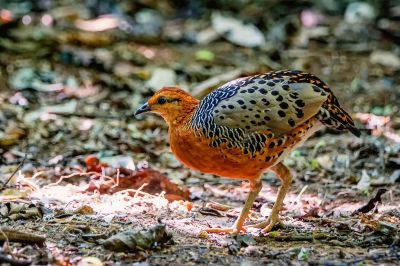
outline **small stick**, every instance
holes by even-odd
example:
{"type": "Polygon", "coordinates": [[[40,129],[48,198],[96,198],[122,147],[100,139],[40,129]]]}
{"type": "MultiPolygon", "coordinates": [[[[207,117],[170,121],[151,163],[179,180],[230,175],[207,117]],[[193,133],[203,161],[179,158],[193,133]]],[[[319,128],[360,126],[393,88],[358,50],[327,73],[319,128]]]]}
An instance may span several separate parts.
{"type": "Polygon", "coordinates": [[[45,242],[46,238],[43,236],[30,233],[23,232],[13,229],[2,227],[0,229],[0,241],[20,242],[27,243],[42,244],[45,242]]]}
{"type": "Polygon", "coordinates": [[[205,206],[205,207],[213,209],[220,211],[227,211],[233,209],[233,207],[231,206],[226,205],[219,203],[211,201],[212,202],[208,202],[205,206]]]}
{"type": "Polygon", "coordinates": [[[287,234],[278,234],[280,235],[269,234],[268,236],[275,240],[280,241],[305,241],[312,242],[313,240],[313,236],[308,234],[307,235],[287,234]]]}
{"type": "Polygon", "coordinates": [[[301,198],[304,193],[308,187],[308,185],[305,185],[301,190],[297,197],[296,197],[295,201],[298,202],[301,198]]]}
{"type": "Polygon", "coordinates": [[[85,118],[92,119],[97,119],[95,118],[104,119],[110,119],[121,120],[126,119],[132,117],[133,119],[133,113],[132,116],[124,115],[121,114],[121,115],[116,116],[104,114],[94,114],[76,113],[72,113],[54,112],[49,112],[49,114],[60,115],[58,116],[69,117],[74,117],[72,116],[85,118]]]}
{"type": "Polygon", "coordinates": [[[144,187],[148,185],[148,183],[144,183],[143,185],[139,187],[135,193],[133,198],[136,198],[138,196],[139,192],[141,192],[144,187]]]}
{"type": "Polygon", "coordinates": [[[75,177],[87,177],[93,175],[95,175],[101,177],[103,176],[99,173],[92,171],[94,172],[85,172],[87,173],[81,172],[73,173],[65,176],[61,176],[58,181],[49,184],[44,187],[49,187],[59,185],[63,180],[75,177]]]}
{"type": "Polygon", "coordinates": [[[119,191],[113,194],[116,195],[123,194],[129,192],[127,193],[131,192],[136,194],[136,193],[141,195],[146,196],[150,198],[159,198],[156,196],[139,190],[133,189],[125,189],[120,191],[119,191]]]}
{"type": "Polygon", "coordinates": [[[24,164],[27,157],[27,153],[25,153],[25,154],[22,161],[20,163],[14,171],[6,181],[3,185],[1,189],[0,190],[0,191],[3,190],[13,177],[20,169],[23,165],[24,164]]]}
{"type": "Polygon", "coordinates": [[[375,196],[376,197],[371,198],[367,204],[356,210],[353,214],[362,213],[367,213],[372,210],[376,210],[377,207],[379,203],[382,203],[382,201],[381,197],[384,193],[388,191],[387,189],[383,188],[382,188],[378,190],[375,196]]]}
{"type": "Polygon", "coordinates": [[[231,71],[220,74],[212,77],[198,84],[194,87],[191,90],[193,95],[198,98],[202,98],[204,96],[208,93],[210,89],[224,82],[240,77],[243,73],[243,69],[239,68],[240,69],[235,69],[231,71]]]}

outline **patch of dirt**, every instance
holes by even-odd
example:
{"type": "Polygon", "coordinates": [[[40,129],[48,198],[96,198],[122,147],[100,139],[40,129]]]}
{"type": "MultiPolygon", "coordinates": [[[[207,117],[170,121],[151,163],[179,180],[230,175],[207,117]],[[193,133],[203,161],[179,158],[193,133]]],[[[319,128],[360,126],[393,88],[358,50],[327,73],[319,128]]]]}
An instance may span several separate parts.
{"type": "MultiPolygon", "coordinates": [[[[184,4],[171,1],[102,1],[102,5],[61,1],[22,1],[30,5],[15,5],[9,0],[0,10],[0,180],[2,184],[0,191],[0,262],[12,265],[87,265],[84,261],[95,261],[94,265],[221,265],[398,265],[400,258],[400,188],[400,125],[398,104],[400,100],[399,52],[397,19],[399,6],[387,0],[374,6],[377,16],[360,27],[350,23],[344,14],[348,3],[344,1],[333,10],[326,6],[309,2],[292,3],[272,1],[261,8],[257,1],[190,1],[184,4]],[[229,80],[254,73],[286,68],[308,70],[328,83],[344,107],[352,114],[363,133],[361,138],[328,130],[319,132],[284,160],[296,176],[285,200],[281,216],[285,226],[276,228],[266,236],[251,228],[245,233],[234,236],[201,233],[208,226],[231,226],[238,216],[250,188],[246,182],[225,179],[189,170],[177,161],[169,149],[167,127],[161,118],[152,115],[137,120],[132,114],[153,92],[168,81],[201,96],[229,80]],[[109,251],[102,244],[105,239],[128,230],[142,232],[163,223],[173,239],[159,244],[152,235],[144,245],[122,251],[109,251]],[[227,19],[241,25],[239,33],[232,28],[230,36],[221,35],[214,28],[217,19],[227,19]],[[253,48],[244,46],[254,44],[241,42],[240,35],[244,30],[265,38],[260,47],[253,48]],[[311,17],[316,24],[307,25],[304,19],[311,17]],[[215,10],[223,11],[225,18],[215,14],[215,10]]],[[[252,208],[247,225],[267,219],[276,198],[279,182],[272,173],[264,173],[263,187],[252,208]]]]}

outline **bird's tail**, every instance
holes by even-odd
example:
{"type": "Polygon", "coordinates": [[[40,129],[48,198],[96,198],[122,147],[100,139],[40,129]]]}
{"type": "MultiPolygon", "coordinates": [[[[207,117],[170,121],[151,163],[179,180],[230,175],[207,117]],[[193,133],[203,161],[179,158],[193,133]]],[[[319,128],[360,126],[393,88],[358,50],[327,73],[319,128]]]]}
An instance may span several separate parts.
{"type": "Polygon", "coordinates": [[[333,128],[339,130],[349,130],[353,134],[358,137],[362,134],[355,125],[353,120],[350,115],[337,104],[331,103],[325,103],[321,108],[318,117],[321,122],[328,127],[333,128]]]}

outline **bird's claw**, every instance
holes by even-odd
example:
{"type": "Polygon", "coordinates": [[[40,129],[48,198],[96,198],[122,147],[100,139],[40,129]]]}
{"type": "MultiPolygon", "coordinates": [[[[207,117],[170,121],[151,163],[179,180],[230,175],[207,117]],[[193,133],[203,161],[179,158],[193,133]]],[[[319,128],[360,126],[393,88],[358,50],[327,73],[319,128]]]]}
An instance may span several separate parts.
{"type": "Polygon", "coordinates": [[[269,217],[266,221],[256,224],[252,225],[248,225],[247,227],[258,228],[262,228],[261,232],[265,234],[266,233],[270,232],[273,228],[274,226],[278,224],[283,225],[282,221],[280,219],[277,215],[269,217]]]}
{"type": "Polygon", "coordinates": [[[267,225],[263,228],[261,232],[264,234],[268,233],[269,232],[273,229],[274,226],[278,224],[283,225],[283,224],[279,217],[277,216],[273,216],[271,217],[266,221],[270,220],[269,221],[268,225],[267,225]]]}
{"type": "Polygon", "coordinates": [[[208,233],[225,234],[239,234],[241,232],[246,232],[246,229],[243,227],[240,228],[234,227],[230,228],[210,228],[203,230],[208,233]]]}

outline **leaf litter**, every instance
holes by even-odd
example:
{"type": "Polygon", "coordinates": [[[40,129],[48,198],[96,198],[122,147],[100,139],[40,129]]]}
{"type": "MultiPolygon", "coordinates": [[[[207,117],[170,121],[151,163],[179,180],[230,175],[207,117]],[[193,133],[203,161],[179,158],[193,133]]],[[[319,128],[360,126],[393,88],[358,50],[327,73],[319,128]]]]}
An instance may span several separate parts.
{"type": "MultiPolygon", "coordinates": [[[[68,265],[108,265],[140,262],[155,265],[171,262],[178,264],[244,265],[313,263],[360,264],[396,263],[399,259],[399,156],[398,63],[396,6],[389,8],[386,17],[376,17],[380,5],[338,3],[343,6],[331,6],[315,2],[312,9],[300,3],[289,9],[282,3],[268,3],[262,7],[252,1],[208,4],[195,2],[176,8],[174,1],[121,5],[110,1],[106,12],[100,6],[91,8],[62,1],[50,1],[54,6],[4,4],[0,17],[0,30],[8,33],[0,37],[0,124],[0,179],[4,185],[0,192],[1,234],[4,243],[0,253],[0,261],[16,265],[43,264],[68,265]],[[256,229],[236,237],[200,234],[208,226],[230,226],[238,215],[249,188],[245,182],[217,178],[189,170],[176,161],[169,151],[166,127],[160,118],[149,116],[142,120],[133,119],[132,112],[159,86],[177,84],[200,97],[226,81],[255,72],[265,72],[274,68],[300,68],[318,75],[332,86],[347,110],[351,110],[365,135],[360,139],[330,131],[319,133],[285,160],[297,175],[282,211],[284,226],[262,237],[256,229]],[[122,251],[108,251],[102,245],[108,238],[113,243],[124,243],[122,251]],[[378,42],[381,31],[387,34],[386,46],[378,42]],[[43,246],[26,243],[27,239],[37,239],[43,246]],[[173,10],[180,19],[168,17],[173,10]],[[207,15],[199,15],[198,10],[208,10],[207,15]],[[192,19],[185,19],[186,14],[192,14],[192,19]],[[105,17],[101,13],[113,13],[105,17]]],[[[265,184],[253,207],[246,223],[255,223],[267,218],[276,198],[278,182],[272,174],[265,174],[263,178],[265,184]]]]}

